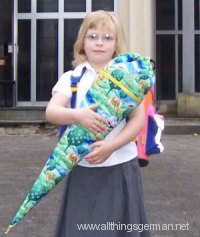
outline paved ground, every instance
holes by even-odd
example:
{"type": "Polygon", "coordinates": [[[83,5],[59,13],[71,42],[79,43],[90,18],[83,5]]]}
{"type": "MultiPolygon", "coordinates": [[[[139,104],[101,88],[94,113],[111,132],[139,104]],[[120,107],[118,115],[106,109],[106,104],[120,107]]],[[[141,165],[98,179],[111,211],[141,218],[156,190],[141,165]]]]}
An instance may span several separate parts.
{"type": "MultiPolygon", "coordinates": [[[[144,189],[145,201],[148,213],[149,223],[162,225],[167,224],[189,224],[189,231],[185,230],[179,231],[153,231],[153,237],[200,237],[200,230],[199,232],[200,221],[200,135],[163,135],[163,142],[165,150],[162,154],[151,157],[149,166],[141,169],[144,189]]],[[[0,235],[6,228],[15,212],[20,205],[38,175],[55,143],[56,143],[57,136],[50,135],[45,133],[41,134],[27,134],[23,135],[9,135],[0,133],[0,149],[1,153],[0,158],[0,235]]],[[[37,206],[18,224],[8,236],[13,237],[53,237],[53,235],[58,209],[61,199],[61,192],[63,188],[64,180],[37,206]]]]}

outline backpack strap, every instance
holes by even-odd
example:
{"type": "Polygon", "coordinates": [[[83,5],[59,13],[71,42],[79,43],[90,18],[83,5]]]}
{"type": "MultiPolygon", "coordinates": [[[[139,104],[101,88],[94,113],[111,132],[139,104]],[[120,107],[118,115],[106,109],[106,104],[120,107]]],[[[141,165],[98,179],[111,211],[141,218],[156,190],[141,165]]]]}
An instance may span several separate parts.
{"type": "Polygon", "coordinates": [[[85,66],[82,70],[80,75],[78,76],[74,76],[72,73],[71,78],[71,89],[72,93],[71,104],[71,108],[74,108],[76,104],[77,87],[77,86],[81,79],[84,73],[85,73],[86,68],[85,66]]]}
{"type": "MultiPolygon", "coordinates": [[[[74,76],[72,72],[71,79],[71,89],[72,93],[71,102],[71,108],[75,108],[76,103],[77,89],[78,84],[80,81],[82,77],[86,70],[86,68],[85,66],[82,70],[80,75],[78,76],[74,76]]],[[[61,125],[59,131],[59,133],[58,138],[60,139],[64,133],[67,128],[67,125],[61,125]]]]}

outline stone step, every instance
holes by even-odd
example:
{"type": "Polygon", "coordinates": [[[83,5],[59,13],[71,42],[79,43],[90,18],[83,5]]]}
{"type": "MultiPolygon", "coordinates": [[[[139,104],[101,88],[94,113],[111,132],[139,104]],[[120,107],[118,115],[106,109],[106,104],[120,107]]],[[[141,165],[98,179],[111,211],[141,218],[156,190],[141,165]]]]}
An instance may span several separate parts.
{"type": "MultiPolygon", "coordinates": [[[[4,127],[9,128],[9,129],[18,127],[22,126],[41,127],[45,128],[44,130],[49,128],[49,126],[52,130],[53,125],[50,125],[45,119],[45,107],[35,107],[37,108],[31,107],[26,108],[22,108],[0,109],[0,125],[1,129],[4,127]]],[[[165,128],[163,133],[172,135],[175,134],[200,134],[200,118],[185,118],[171,117],[168,115],[169,116],[165,116],[165,128]]]]}
{"type": "Polygon", "coordinates": [[[45,107],[23,107],[21,108],[0,108],[0,122],[1,124],[6,123],[10,124],[15,123],[15,124],[20,123],[25,123],[34,122],[32,123],[44,122],[45,120],[45,107]]]}
{"type": "Polygon", "coordinates": [[[182,135],[191,134],[200,134],[200,118],[175,118],[165,117],[165,128],[163,133],[166,134],[173,135],[184,134],[182,135]]]}

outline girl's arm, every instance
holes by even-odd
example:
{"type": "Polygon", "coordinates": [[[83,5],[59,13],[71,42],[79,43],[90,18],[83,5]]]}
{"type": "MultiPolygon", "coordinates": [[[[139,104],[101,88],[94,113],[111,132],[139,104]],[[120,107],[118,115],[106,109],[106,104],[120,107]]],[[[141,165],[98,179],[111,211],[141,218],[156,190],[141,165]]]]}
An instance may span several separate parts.
{"type": "Polygon", "coordinates": [[[142,102],[138,107],[134,109],[132,113],[130,114],[129,119],[127,123],[122,130],[112,141],[113,150],[116,150],[127,144],[133,140],[139,133],[141,131],[145,124],[145,118],[144,105],[142,102]]]}
{"type": "Polygon", "coordinates": [[[144,126],[145,122],[145,118],[144,105],[142,102],[138,107],[134,109],[132,113],[130,114],[129,119],[126,125],[125,125],[121,131],[113,140],[109,141],[101,141],[93,143],[91,146],[94,150],[84,157],[89,163],[94,164],[101,163],[105,161],[115,150],[119,149],[130,142],[137,136],[144,126]]]}
{"type": "Polygon", "coordinates": [[[85,108],[76,109],[70,108],[66,108],[66,104],[67,104],[69,100],[68,96],[67,96],[62,93],[56,92],[51,99],[48,104],[46,110],[46,117],[47,121],[59,125],[64,125],[79,124],[92,132],[96,133],[97,132],[105,132],[106,130],[106,126],[104,125],[107,121],[101,116],[94,112],[97,108],[99,106],[95,104],[85,108]]]}
{"type": "Polygon", "coordinates": [[[46,115],[47,122],[48,121],[54,124],[61,125],[68,124],[72,124],[77,123],[77,120],[75,110],[74,110],[70,108],[66,108],[67,103],[68,105],[69,97],[64,94],[57,92],[56,92],[52,97],[47,106],[45,115],[46,115]]]}

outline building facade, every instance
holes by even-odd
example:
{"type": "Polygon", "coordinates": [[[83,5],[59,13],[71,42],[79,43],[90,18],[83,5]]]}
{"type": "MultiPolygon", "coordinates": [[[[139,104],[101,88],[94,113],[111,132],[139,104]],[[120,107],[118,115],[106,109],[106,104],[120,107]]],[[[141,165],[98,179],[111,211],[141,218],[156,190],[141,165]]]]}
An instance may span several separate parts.
{"type": "Polygon", "coordinates": [[[1,3],[0,10],[0,107],[45,107],[51,96],[51,89],[63,72],[70,69],[72,56],[73,43],[82,20],[87,13],[99,9],[104,9],[115,12],[119,15],[123,25],[127,44],[130,51],[137,52],[150,57],[156,61],[156,102],[160,111],[164,113],[174,113],[180,116],[195,117],[200,117],[200,0],[83,0],[8,0],[1,3]]]}

